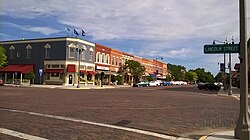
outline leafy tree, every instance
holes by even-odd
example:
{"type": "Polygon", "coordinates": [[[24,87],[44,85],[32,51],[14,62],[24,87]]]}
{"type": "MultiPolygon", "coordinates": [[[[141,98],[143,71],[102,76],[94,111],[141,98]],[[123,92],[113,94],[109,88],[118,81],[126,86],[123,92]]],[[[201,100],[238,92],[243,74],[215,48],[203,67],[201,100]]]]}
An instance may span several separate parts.
{"type": "Polygon", "coordinates": [[[214,76],[210,73],[212,72],[205,72],[205,69],[203,68],[198,68],[194,70],[191,71],[193,71],[197,74],[198,78],[197,81],[200,82],[214,82],[214,76]]]}
{"type": "Polygon", "coordinates": [[[185,80],[185,75],[186,69],[185,67],[180,65],[168,64],[167,67],[168,65],[168,69],[171,76],[171,79],[175,81],[185,80]]]}
{"type": "Polygon", "coordinates": [[[220,71],[215,77],[215,81],[219,82],[223,82],[223,73],[220,71]]]}
{"type": "Polygon", "coordinates": [[[167,81],[171,81],[172,80],[170,75],[168,75],[170,74],[166,75],[166,79],[167,81]]]}
{"type": "Polygon", "coordinates": [[[147,76],[146,79],[148,81],[153,81],[155,79],[151,76],[147,76]]]}
{"type": "Polygon", "coordinates": [[[30,85],[31,83],[31,82],[34,78],[35,80],[35,75],[33,71],[28,72],[26,75],[25,73],[25,78],[30,80],[30,85]]]}
{"type": "Polygon", "coordinates": [[[0,46],[0,68],[1,68],[7,64],[7,57],[5,53],[6,53],[6,50],[2,47],[4,46],[0,46]]]}
{"type": "Polygon", "coordinates": [[[145,72],[145,67],[140,64],[139,62],[133,60],[130,60],[126,61],[123,67],[123,71],[129,73],[133,76],[134,82],[138,82],[140,78],[145,72]]]}
{"type": "Polygon", "coordinates": [[[185,80],[189,82],[195,82],[198,78],[197,74],[194,72],[189,70],[189,71],[185,73],[185,80]]]}

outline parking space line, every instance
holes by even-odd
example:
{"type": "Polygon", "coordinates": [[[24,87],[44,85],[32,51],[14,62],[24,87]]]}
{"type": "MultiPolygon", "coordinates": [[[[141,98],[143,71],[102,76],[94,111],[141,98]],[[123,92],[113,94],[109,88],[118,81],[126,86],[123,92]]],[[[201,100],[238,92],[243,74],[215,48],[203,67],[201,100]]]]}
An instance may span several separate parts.
{"type": "Polygon", "coordinates": [[[8,135],[15,137],[22,138],[20,139],[35,140],[47,140],[49,139],[39,137],[26,134],[16,131],[10,130],[11,129],[0,128],[0,133],[8,135]]]}
{"type": "Polygon", "coordinates": [[[97,126],[105,127],[115,129],[131,132],[138,133],[138,134],[142,134],[155,137],[162,138],[162,139],[175,140],[179,138],[177,137],[171,136],[154,132],[132,128],[125,127],[113,125],[101,123],[94,122],[88,121],[77,119],[72,118],[68,117],[54,115],[44,114],[33,112],[18,110],[10,109],[0,108],[1,111],[7,111],[11,112],[22,113],[31,115],[44,117],[49,118],[57,119],[60,120],[76,122],[81,123],[97,126]]]}

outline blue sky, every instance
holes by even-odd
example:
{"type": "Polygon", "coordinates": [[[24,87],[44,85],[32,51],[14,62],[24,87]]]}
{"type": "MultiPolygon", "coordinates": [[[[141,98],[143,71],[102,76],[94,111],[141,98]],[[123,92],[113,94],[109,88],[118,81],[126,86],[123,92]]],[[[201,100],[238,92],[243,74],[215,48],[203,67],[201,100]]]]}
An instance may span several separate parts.
{"type": "MultiPolygon", "coordinates": [[[[229,42],[233,35],[236,42],[239,42],[239,7],[238,0],[62,0],[0,0],[0,41],[36,38],[59,37],[66,36],[65,28],[74,29],[80,32],[82,28],[86,33],[84,39],[139,56],[151,59],[162,57],[164,62],[185,66],[187,70],[202,67],[216,75],[219,70],[219,62],[223,62],[223,54],[213,55],[203,54],[203,45],[212,43],[214,39],[223,41],[228,37],[229,42]]],[[[239,62],[237,53],[232,56],[233,64],[239,62]]],[[[248,22],[250,22],[250,11],[248,7],[248,22]]],[[[248,29],[248,37],[250,35],[248,29]]],[[[226,61],[228,62],[228,55],[226,61]]]]}

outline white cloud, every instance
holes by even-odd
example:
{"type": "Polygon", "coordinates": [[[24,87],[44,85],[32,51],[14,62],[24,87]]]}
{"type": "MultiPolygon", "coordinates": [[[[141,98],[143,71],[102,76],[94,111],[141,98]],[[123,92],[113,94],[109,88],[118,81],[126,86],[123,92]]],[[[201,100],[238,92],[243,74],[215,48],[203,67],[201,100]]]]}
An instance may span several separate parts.
{"type": "Polygon", "coordinates": [[[83,0],[85,1],[77,0],[73,1],[69,0],[62,1],[46,0],[42,1],[32,0],[16,1],[18,0],[3,0],[3,5],[0,11],[0,14],[5,15],[9,15],[18,18],[35,18],[43,16],[55,16],[60,23],[79,28],[85,28],[86,32],[92,35],[96,40],[117,38],[128,39],[139,39],[164,40],[179,39],[197,37],[210,37],[217,38],[223,36],[238,36],[238,1],[232,0],[180,0],[176,1],[170,0],[159,0],[156,2],[153,0],[144,0],[143,2],[140,0],[83,0]]]}
{"type": "Polygon", "coordinates": [[[25,26],[16,24],[8,22],[0,22],[0,25],[5,25],[10,27],[17,28],[21,30],[33,32],[40,32],[41,34],[48,35],[60,32],[62,31],[58,30],[48,27],[41,27],[25,26]]]}
{"type": "MultiPolygon", "coordinates": [[[[52,28],[62,24],[69,27],[78,29],[83,28],[87,35],[91,35],[95,41],[102,40],[109,41],[113,39],[128,40],[138,40],[147,42],[141,46],[135,47],[131,49],[129,45],[126,49],[131,51],[128,52],[140,56],[147,56],[153,58],[158,57],[162,57],[178,59],[182,58],[184,63],[186,59],[194,60],[188,65],[197,66],[197,65],[207,67],[214,72],[218,62],[223,62],[221,55],[204,55],[202,50],[204,43],[210,43],[215,39],[224,41],[225,37],[229,37],[234,36],[239,42],[239,5],[237,0],[148,0],[78,0],[66,0],[62,1],[50,0],[36,1],[38,0],[1,0],[0,15],[10,16],[16,19],[42,19],[46,20],[46,17],[54,18],[54,26],[52,23],[51,27],[42,26],[36,27],[20,25],[16,24],[8,25],[26,31],[39,32],[45,35],[48,35],[60,32],[52,28]],[[181,42],[184,40],[191,40],[194,42],[181,42]],[[137,51],[140,49],[145,51],[137,51]]],[[[248,21],[250,24],[250,6],[248,9],[248,21]]],[[[236,56],[233,61],[238,61],[236,56]]],[[[247,35],[250,36],[250,31],[247,35]]]]}

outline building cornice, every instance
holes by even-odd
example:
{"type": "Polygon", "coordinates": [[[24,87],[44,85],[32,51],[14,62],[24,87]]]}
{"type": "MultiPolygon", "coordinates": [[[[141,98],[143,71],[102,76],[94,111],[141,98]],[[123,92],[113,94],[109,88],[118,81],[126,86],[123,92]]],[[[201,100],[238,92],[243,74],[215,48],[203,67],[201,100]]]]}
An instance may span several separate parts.
{"type": "Polygon", "coordinates": [[[90,46],[95,47],[95,43],[94,43],[87,41],[77,38],[61,37],[57,37],[59,38],[44,38],[32,39],[16,40],[6,41],[2,41],[1,40],[0,45],[11,44],[27,43],[31,43],[44,42],[61,41],[68,41],[79,42],[90,46]]]}

